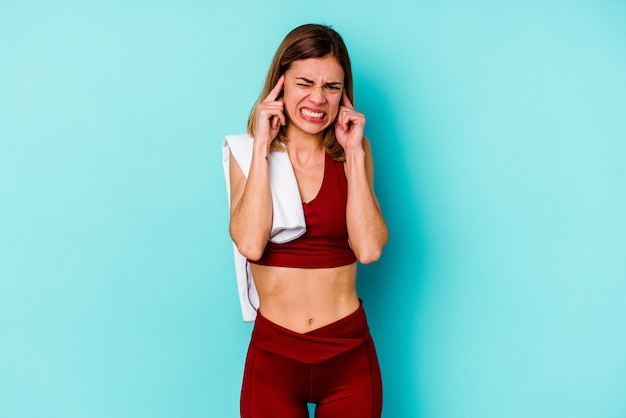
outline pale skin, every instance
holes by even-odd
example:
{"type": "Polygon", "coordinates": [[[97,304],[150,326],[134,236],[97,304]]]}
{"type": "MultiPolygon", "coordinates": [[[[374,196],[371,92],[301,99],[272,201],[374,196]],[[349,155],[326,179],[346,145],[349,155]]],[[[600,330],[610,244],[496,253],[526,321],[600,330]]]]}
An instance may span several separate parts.
{"type": "MultiPolygon", "coordinates": [[[[294,61],[264,100],[256,108],[256,127],[250,171],[247,179],[231,155],[230,167],[231,201],[230,234],[240,253],[251,260],[259,260],[268,241],[272,222],[272,207],[267,156],[271,142],[277,136],[280,126],[285,126],[288,140],[287,151],[291,160],[303,201],[308,202],[317,195],[323,179],[325,150],[322,145],[322,137],[326,128],[333,126],[338,142],[344,149],[346,157],[344,167],[348,184],[348,199],[346,212],[349,243],[359,262],[365,264],[377,261],[388,238],[388,231],[373,189],[373,161],[369,142],[364,136],[365,116],[354,109],[343,89],[344,71],[335,58],[328,57],[294,61]]],[[[267,319],[295,332],[304,333],[331,323],[348,315],[358,309],[359,302],[356,290],[356,264],[322,269],[290,268],[250,264],[260,299],[260,311],[267,319]]]]}

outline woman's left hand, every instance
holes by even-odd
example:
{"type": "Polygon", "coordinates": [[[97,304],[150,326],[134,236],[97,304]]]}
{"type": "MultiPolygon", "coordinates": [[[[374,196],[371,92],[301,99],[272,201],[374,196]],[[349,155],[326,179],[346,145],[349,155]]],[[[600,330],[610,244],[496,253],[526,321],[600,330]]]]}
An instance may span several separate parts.
{"type": "Polygon", "coordinates": [[[344,149],[346,151],[362,148],[365,120],[365,116],[361,113],[355,110],[344,89],[342,93],[342,100],[335,123],[335,134],[338,142],[344,149]]]}

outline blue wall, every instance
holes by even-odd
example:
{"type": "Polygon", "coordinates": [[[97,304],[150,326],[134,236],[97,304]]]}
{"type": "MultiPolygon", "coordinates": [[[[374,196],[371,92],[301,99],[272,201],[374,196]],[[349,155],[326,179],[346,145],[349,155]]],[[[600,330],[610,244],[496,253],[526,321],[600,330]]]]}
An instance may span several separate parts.
{"type": "Polygon", "coordinates": [[[378,264],[359,267],[359,285],[379,352],[385,383],[384,417],[471,418],[619,418],[626,416],[626,59],[626,4],[622,1],[371,1],[263,2],[139,1],[0,1],[0,417],[44,417],[237,417],[241,373],[251,325],[241,322],[234,279],[220,151],[222,135],[244,131],[247,116],[278,43],[291,28],[306,22],[330,23],[343,34],[352,54],[358,108],[368,116],[367,132],[375,151],[377,192],[390,227],[391,240],[378,264]]]}

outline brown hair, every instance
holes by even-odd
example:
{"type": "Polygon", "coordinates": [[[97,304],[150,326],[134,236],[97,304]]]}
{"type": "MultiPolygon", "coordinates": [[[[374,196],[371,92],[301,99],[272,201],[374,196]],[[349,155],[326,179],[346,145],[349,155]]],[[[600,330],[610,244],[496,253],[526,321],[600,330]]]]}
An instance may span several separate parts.
{"type": "MultiPolygon", "coordinates": [[[[256,120],[255,116],[257,104],[264,100],[283,74],[288,70],[292,62],[310,58],[322,58],[328,56],[334,57],[344,70],[344,89],[350,101],[354,103],[352,74],[350,60],[347,49],[342,38],[335,30],[328,26],[316,24],[306,24],[293,29],[284,39],[276,51],[266,77],[264,86],[256,102],[251,111],[248,121],[248,133],[254,137],[256,120]]],[[[345,152],[337,141],[335,135],[334,125],[330,125],[324,132],[323,144],[332,158],[338,161],[345,161],[345,152]]],[[[277,136],[271,144],[271,150],[283,150],[281,143],[287,143],[284,125],[279,131],[277,136]]]]}

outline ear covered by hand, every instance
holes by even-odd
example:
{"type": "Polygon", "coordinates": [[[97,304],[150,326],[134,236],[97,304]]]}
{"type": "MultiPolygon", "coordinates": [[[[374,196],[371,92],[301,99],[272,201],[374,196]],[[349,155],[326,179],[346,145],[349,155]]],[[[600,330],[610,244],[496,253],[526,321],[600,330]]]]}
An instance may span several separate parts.
{"type": "Polygon", "coordinates": [[[282,75],[264,100],[256,106],[256,118],[255,141],[259,141],[269,145],[276,137],[281,126],[285,126],[286,120],[284,113],[284,105],[283,100],[280,96],[284,83],[284,75],[282,75]]]}
{"type": "Polygon", "coordinates": [[[338,142],[345,150],[354,149],[362,146],[365,122],[366,120],[363,114],[355,110],[344,89],[342,94],[342,98],[337,118],[335,122],[335,134],[338,142]]]}

